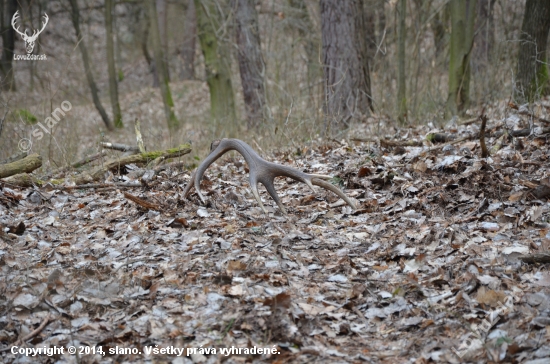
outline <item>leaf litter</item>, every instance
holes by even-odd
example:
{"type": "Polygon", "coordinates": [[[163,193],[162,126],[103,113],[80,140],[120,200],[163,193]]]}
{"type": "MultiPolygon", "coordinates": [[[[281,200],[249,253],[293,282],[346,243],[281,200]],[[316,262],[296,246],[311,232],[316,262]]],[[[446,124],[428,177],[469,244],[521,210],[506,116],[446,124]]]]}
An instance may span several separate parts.
{"type": "MultiPolygon", "coordinates": [[[[185,200],[182,194],[191,174],[169,169],[153,177],[142,190],[133,190],[132,195],[161,209],[148,209],[124,197],[124,189],[21,189],[4,185],[0,191],[0,355],[2,362],[34,362],[35,358],[12,354],[9,349],[18,342],[21,347],[68,346],[102,346],[104,350],[120,347],[140,349],[153,346],[187,348],[276,347],[279,354],[232,355],[194,354],[189,356],[132,354],[84,355],[79,360],[83,363],[165,361],[181,363],[252,362],[367,362],[371,363],[486,362],[550,363],[550,276],[547,263],[524,263],[525,254],[546,254],[550,245],[550,208],[545,187],[549,187],[547,134],[516,137],[498,133],[511,123],[517,129],[528,123],[523,116],[489,120],[486,143],[492,149],[490,158],[480,158],[477,124],[463,125],[450,130],[425,126],[392,135],[394,142],[416,139],[422,146],[389,146],[375,141],[319,143],[297,153],[277,152],[270,160],[312,173],[334,175],[333,183],[343,188],[359,207],[354,211],[332,194],[317,188],[314,195],[306,186],[286,179],[276,179],[276,188],[289,214],[284,217],[264,190],[260,193],[270,215],[263,214],[248,187],[246,164],[225,158],[211,166],[201,187],[209,202],[203,207],[195,193],[185,200]],[[461,143],[431,144],[423,137],[431,132],[446,133],[453,140],[473,136],[461,143]],[[486,319],[509,297],[514,307],[480,331],[486,319]]],[[[49,360],[74,363],[74,358],[64,354],[49,360]]],[[[129,176],[108,176],[122,181],[129,176]]]]}

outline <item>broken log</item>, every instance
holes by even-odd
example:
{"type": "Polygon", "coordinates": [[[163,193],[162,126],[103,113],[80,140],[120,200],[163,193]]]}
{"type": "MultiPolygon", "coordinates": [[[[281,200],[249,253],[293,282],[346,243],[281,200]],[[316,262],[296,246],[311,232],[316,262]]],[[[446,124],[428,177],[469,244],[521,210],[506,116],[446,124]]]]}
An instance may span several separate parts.
{"type": "Polygon", "coordinates": [[[31,172],[38,168],[42,166],[42,159],[40,155],[35,153],[28,156],[22,159],[8,164],[0,165],[0,178],[4,178],[18,174],[31,172]]]}
{"type": "Polygon", "coordinates": [[[158,158],[176,158],[191,152],[190,144],[183,144],[178,147],[162,151],[155,151],[132,155],[116,159],[105,163],[101,166],[97,167],[90,172],[84,172],[79,175],[73,177],[72,181],[77,185],[92,183],[98,180],[108,171],[115,168],[119,168],[125,165],[135,163],[147,163],[158,158]]]}

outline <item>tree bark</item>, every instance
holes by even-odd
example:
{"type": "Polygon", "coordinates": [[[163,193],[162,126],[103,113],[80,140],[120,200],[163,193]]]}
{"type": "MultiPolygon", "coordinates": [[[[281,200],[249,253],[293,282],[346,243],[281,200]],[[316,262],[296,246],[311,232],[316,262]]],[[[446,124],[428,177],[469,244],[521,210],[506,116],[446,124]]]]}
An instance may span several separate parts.
{"type": "Polygon", "coordinates": [[[450,3],[451,9],[451,22],[452,26],[450,44],[449,79],[449,89],[446,110],[446,118],[450,117],[454,115],[462,115],[468,108],[470,104],[469,94],[470,84],[470,60],[473,46],[476,0],[455,0],[450,3]]]}
{"type": "Polygon", "coordinates": [[[337,1],[327,0],[320,0],[322,38],[322,54],[325,78],[325,109],[327,121],[326,125],[328,134],[334,134],[346,128],[350,119],[354,118],[360,119],[363,114],[367,114],[372,107],[369,72],[366,48],[363,6],[362,0],[337,1]]]}
{"type": "Polygon", "coordinates": [[[183,80],[193,80],[195,77],[194,72],[195,74],[194,65],[196,44],[197,30],[197,19],[194,0],[189,0],[185,19],[183,35],[183,42],[181,51],[182,59],[182,71],[180,77],[183,80]]]}
{"type": "Polygon", "coordinates": [[[160,83],[159,82],[158,73],[156,69],[154,61],[149,52],[148,47],[148,43],[150,24],[150,20],[148,15],[148,11],[146,8],[146,15],[144,20],[143,31],[141,41],[141,49],[143,54],[146,61],[149,66],[149,69],[153,76],[153,87],[158,88],[160,83]]]}
{"type": "Polygon", "coordinates": [[[168,82],[170,82],[170,77],[168,57],[169,51],[168,47],[167,28],[167,0],[156,0],[156,4],[158,27],[160,39],[160,43],[162,47],[163,55],[162,61],[164,62],[163,66],[168,82]]]}
{"type": "Polygon", "coordinates": [[[518,103],[530,102],[539,96],[548,92],[548,82],[549,78],[548,73],[546,49],[550,25],[550,2],[546,1],[532,0],[527,0],[524,15],[520,40],[519,54],[516,86],[514,90],[514,97],[518,103]]]}
{"type": "Polygon", "coordinates": [[[113,0],[105,0],[105,12],[106,34],[107,39],[106,44],[106,51],[108,68],[109,78],[109,90],[114,122],[115,127],[119,128],[123,127],[122,117],[118,94],[117,74],[116,70],[114,54],[113,33],[113,21],[112,17],[113,5],[113,0]]]}
{"type": "Polygon", "coordinates": [[[149,17],[151,24],[151,31],[154,55],[155,63],[158,73],[161,93],[164,105],[165,115],[169,129],[173,130],[179,127],[179,121],[176,117],[173,110],[174,108],[174,104],[169,85],[168,73],[164,66],[163,58],[164,58],[159,31],[158,18],[155,4],[155,0],[146,0],[149,5],[149,17]]]}
{"type": "Polygon", "coordinates": [[[6,0],[1,3],[0,8],[1,12],[0,16],[1,20],[2,40],[2,56],[0,60],[0,70],[2,78],[0,82],[1,89],[5,91],[16,91],[13,67],[13,63],[15,42],[15,31],[11,25],[11,20],[17,9],[18,4],[16,0],[6,0]]]}
{"type": "Polygon", "coordinates": [[[398,52],[397,56],[398,60],[398,73],[397,82],[398,86],[397,91],[397,100],[398,120],[401,125],[405,124],[407,117],[406,85],[405,72],[405,53],[406,31],[406,0],[398,0],[397,6],[398,18],[398,43],[397,41],[398,52]]]}
{"type": "Polygon", "coordinates": [[[218,43],[216,36],[216,31],[220,27],[220,23],[218,12],[215,6],[211,0],[206,1],[195,0],[195,4],[197,16],[199,40],[205,61],[205,66],[206,78],[209,88],[211,103],[211,115],[213,120],[217,123],[224,123],[229,124],[230,128],[229,134],[234,133],[236,117],[235,104],[231,78],[231,71],[229,63],[230,58],[228,49],[223,45],[218,43]]]}
{"type": "Polygon", "coordinates": [[[257,16],[253,0],[232,0],[232,6],[235,12],[236,28],[236,41],[238,49],[238,57],[241,80],[247,117],[247,125],[249,129],[256,128],[260,126],[265,117],[264,109],[266,106],[266,101],[264,84],[265,64],[261,51],[260,41],[257,16]]]}
{"type": "Polygon", "coordinates": [[[86,76],[91,91],[94,104],[107,128],[113,131],[113,125],[110,120],[101,103],[98,94],[98,89],[92,74],[88,52],[86,47],[80,27],[80,15],[77,0],[69,0],[71,8],[71,18],[75,31],[79,48],[81,52],[83,62],[86,76]]]}
{"type": "Polygon", "coordinates": [[[475,34],[474,55],[472,61],[472,67],[474,68],[474,72],[483,72],[490,64],[490,55],[491,55],[494,43],[494,32],[493,7],[496,0],[477,0],[477,13],[475,30],[476,36],[475,34]]]}

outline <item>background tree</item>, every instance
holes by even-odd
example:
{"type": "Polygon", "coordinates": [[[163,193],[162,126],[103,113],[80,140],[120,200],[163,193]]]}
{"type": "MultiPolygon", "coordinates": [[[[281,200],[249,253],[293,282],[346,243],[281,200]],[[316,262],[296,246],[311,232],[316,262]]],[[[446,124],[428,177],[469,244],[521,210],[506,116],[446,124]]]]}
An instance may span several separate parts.
{"type": "Polygon", "coordinates": [[[327,120],[327,128],[330,133],[335,133],[347,127],[351,118],[358,118],[367,113],[372,106],[371,96],[370,81],[366,48],[364,16],[362,0],[337,1],[320,0],[322,47],[322,56],[325,78],[325,108],[327,120]]]}
{"type": "Polygon", "coordinates": [[[227,45],[219,44],[216,34],[221,25],[221,16],[212,0],[195,0],[195,4],[197,16],[199,40],[204,57],[206,78],[210,94],[211,110],[211,116],[216,124],[225,123],[229,128],[228,136],[234,136],[236,116],[235,105],[231,76],[231,72],[229,63],[230,57],[227,45]]]}
{"type": "Polygon", "coordinates": [[[180,75],[180,79],[185,80],[193,80],[195,77],[195,71],[194,67],[197,31],[197,20],[194,0],[189,0],[187,6],[184,23],[183,39],[181,51],[180,53],[182,58],[182,70],[180,75]]]}
{"type": "Polygon", "coordinates": [[[515,99],[519,102],[533,101],[534,99],[542,94],[546,94],[548,90],[548,82],[549,78],[548,73],[546,49],[550,27],[550,1],[527,0],[525,8],[520,38],[519,53],[517,68],[517,76],[514,94],[515,99]]]}
{"type": "Polygon", "coordinates": [[[320,40],[317,32],[313,31],[315,29],[312,23],[308,10],[306,2],[303,0],[288,0],[292,18],[292,26],[297,30],[304,48],[307,58],[308,80],[309,85],[319,79],[321,75],[319,58],[320,40]]]}
{"type": "Polygon", "coordinates": [[[493,11],[496,0],[477,0],[477,10],[475,30],[475,37],[474,52],[472,60],[472,67],[481,72],[489,66],[491,53],[494,47],[494,28],[493,11]]]}
{"type": "Polygon", "coordinates": [[[406,87],[405,68],[405,59],[406,55],[405,53],[406,31],[406,0],[398,0],[397,4],[398,26],[398,38],[397,42],[398,52],[397,56],[398,64],[397,82],[398,86],[397,91],[397,101],[398,119],[399,123],[403,125],[405,123],[407,115],[406,87]]]}
{"type": "Polygon", "coordinates": [[[254,0],[232,0],[232,6],[235,12],[236,28],[236,40],[238,51],[238,57],[241,80],[247,117],[247,124],[248,128],[257,128],[265,117],[266,98],[264,85],[265,63],[261,51],[260,40],[257,20],[257,16],[254,4],[254,0]]]}
{"type": "Polygon", "coordinates": [[[2,38],[2,55],[0,61],[0,70],[2,79],[0,81],[2,90],[7,91],[15,91],[16,87],[13,70],[13,60],[15,44],[15,31],[11,24],[11,20],[17,9],[17,0],[7,0],[1,2],[0,9],[1,12],[0,17],[1,25],[0,23],[2,38]]]}
{"type": "Polygon", "coordinates": [[[84,68],[87,80],[92,96],[93,102],[107,128],[112,131],[113,125],[103,107],[99,98],[99,92],[92,73],[88,51],[84,41],[80,26],[80,15],[77,0],[69,0],[71,8],[71,18],[77,39],[77,43],[80,50],[84,66],[84,68]]]}
{"type": "Polygon", "coordinates": [[[156,4],[157,18],[158,29],[160,41],[161,47],[162,45],[163,56],[162,60],[164,64],[162,66],[165,71],[169,81],[170,81],[170,77],[168,57],[169,53],[168,44],[168,36],[167,13],[167,0],[155,0],[156,4]]]}
{"type": "Polygon", "coordinates": [[[114,126],[119,128],[123,127],[122,116],[119,100],[118,93],[117,73],[116,70],[114,53],[113,34],[113,20],[112,18],[113,4],[112,0],[105,0],[105,13],[106,35],[106,51],[109,79],[109,91],[113,113],[114,126]]]}
{"type": "Polygon", "coordinates": [[[470,104],[469,92],[470,90],[470,60],[473,47],[476,0],[455,0],[450,3],[451,21],[452,26],[450,42],[449,81],[449,88],[446,109],[446,117],[464,113],[468,108],[470,104]]]}
{"type": "Polygon", "coordinates": [[[159,80],[159,84],[164,105],[165,116],[169,129],[173,130],[179,127],[179,121],[176,117],[174,111],[174,104],[169,84],[168,70],[164,67],[167,65],[163,62],[164,56],[158,22],[158,16],[156,8],[155,0],[147,0],[149,7],[150,30],[153,44],[154,58],[159,80]]]}

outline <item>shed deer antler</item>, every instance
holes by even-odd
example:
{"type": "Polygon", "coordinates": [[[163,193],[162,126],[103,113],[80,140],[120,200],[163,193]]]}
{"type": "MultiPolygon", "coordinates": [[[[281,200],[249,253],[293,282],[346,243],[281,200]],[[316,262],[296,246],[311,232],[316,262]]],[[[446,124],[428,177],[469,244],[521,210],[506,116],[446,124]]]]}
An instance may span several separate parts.
{"type": "Polygon", "coordinates": [[[262,183],[268,192],[275,201],[283,213],[286,215],[286,210],[280,201],[273,184],[274,178],[279,176],[288,177],[308,185],[314,193],[313,184],[333,192],[340,197],[355,210],[353,202],[340,190],[329,182],[324,181],[324,179],[331,179],[331,176],[312,174],[307,174],[293,168],[269,162],[263,159],[246,143],[238,139],[223,139],[214,141],[211,146],[211,152],[202,162],[192,176],[184,191],[185,198],[194,186],[203,204],[206,200],[200,191],[200,182],[206,169],[215,161],[228,151],[235,150],[243,156],[249,167],[249,179],[253,195],[266,215],[267,212],[260,198],[257,187],[258,182],[262,183]]]}

